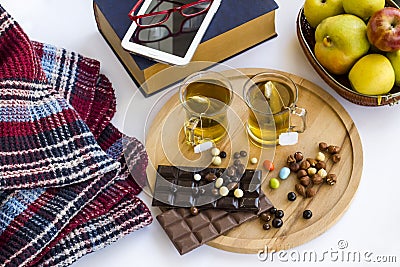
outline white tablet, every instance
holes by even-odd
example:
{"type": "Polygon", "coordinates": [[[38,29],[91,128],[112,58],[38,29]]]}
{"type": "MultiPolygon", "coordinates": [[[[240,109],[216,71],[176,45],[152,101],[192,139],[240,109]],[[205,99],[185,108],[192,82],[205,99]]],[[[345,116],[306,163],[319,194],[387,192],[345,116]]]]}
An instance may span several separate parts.
{"type": "Polygon", "coordinates": [[[221,0],[200,0],[196,1],[190,0],[178,0],[174,1],[168,0],[145,0],[130,27],[124,37],[121,43],[123,48],[130,52],[144,56],[157,61],[178,65],[184,65],[189,63],[208,26],[219,7],[221,0]]]}

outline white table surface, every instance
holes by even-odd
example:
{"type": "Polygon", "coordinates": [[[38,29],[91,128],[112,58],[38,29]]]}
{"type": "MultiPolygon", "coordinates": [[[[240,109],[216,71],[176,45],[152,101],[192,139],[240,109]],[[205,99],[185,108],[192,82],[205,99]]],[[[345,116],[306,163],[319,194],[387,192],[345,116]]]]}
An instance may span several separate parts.
{"type": "MultiPolygon", "coordinates": [[[[303,77],[319,85],[332,95],[344,106],[355,122],[362,140],[364,156],[364,165],[361,183],[349,209],[338,222],[319,237],[288,252],[304,254],[315,250],[320,260],[325,254],[325,259],[319,264],[323,266],[363,266],[367,263],[362,258],[360,263],[347,263],[346,256],[342,260],[342,252],[368,254],[371,261],[367,266],[379,266],[372,261],[383,255],[396,257],[397,263],[387,263],[383,266],[398,266],[400,261],[400,210],[398,206],[400,199],[400,105],[373,108],[354,105],[339,96],[318,76],[306,59],[298,43],[295,30],[295,19],[304,0],[276,0],[279,6],[276,15],[276,27],[278,37],[255,47],[225,62],[231,67],[261,67],[287,71],[303,77]],[[340,240],[347,242],[348,246],[344,251],[337,247],[340,240]]],[[[125,112],[133,95],[137,93],[137,88],[104,40],[97,29],[90,0],[70,0],[66,1],[44,0],[2,0],[1,4],[21,25],[31,39],[63,47],[101,61],[101,70],[113,83],[117,98],[117,110],[113,123],[122,128],[125,112]]],[[[99,251],[86,256],[77,261],[74,266],[254,266],[286,266],[290,264],[297,266],[307,266],[311,263],[307,259],[296,263],[287,255],[280,258],[276,254],[273,260],[260,261],[256,255],[239,254],[222,251],[205,245],[184,256],[179,255],[157,222],[155,220],[150,226],[135,232],[99,251]]],[[[131,119],[139,121],[125,131],[143,140],[143,128],[142,119],[146,114],[131,114],[131,119]]],[[[140,197],[149,205],[150,197],[142,193],[140,197]]],[[[233,2],[246,0],[224,0],[233,2]]]]}

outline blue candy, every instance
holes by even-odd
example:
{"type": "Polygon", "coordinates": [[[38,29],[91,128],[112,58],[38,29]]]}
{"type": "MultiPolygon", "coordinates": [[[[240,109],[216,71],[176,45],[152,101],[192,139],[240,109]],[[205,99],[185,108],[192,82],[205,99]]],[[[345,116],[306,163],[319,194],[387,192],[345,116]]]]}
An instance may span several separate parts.
{"type": "Polygon", "coordinates": [[[279,174],[279,178],[283,179],[283,180],[288,178],[288,177],[290,174],[290,169],[288,167],[284,167],[280,169],[279,174]]]}

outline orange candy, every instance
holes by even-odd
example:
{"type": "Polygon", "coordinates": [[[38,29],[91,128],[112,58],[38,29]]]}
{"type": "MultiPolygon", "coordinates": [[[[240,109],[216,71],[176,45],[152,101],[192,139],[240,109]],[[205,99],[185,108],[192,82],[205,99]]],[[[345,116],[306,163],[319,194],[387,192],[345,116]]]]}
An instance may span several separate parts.
{"type": "Polygon", "coordinates": [[[269,160],[264,160],[263,165],[263,167],[267,170],[271,171],[274,170],[274,166],[273,162],[272,162],[269,160]]]}

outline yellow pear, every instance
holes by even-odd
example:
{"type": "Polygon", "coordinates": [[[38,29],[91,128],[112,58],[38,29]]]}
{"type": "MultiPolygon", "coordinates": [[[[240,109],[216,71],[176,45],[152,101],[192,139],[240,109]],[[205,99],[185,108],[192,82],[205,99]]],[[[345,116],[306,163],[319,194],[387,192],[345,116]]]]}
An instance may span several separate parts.
{"type": "Polygon", "coordinates": [[[343,14],[324,19],[318,26],[315,33],[316,44],[314,49],[315,55],[319,62],[330,72],[334,74],[346,74],[358,59],[367,54],[370,47],[366,32],[367,26],[363,20],[356,16],[349,14],[343,14]]]}
{"type": "Polygon", "coordinates": [[[351,69],[348,76],[350,82],[353,89],[360,93],[368,95],[380,95],[388,93],[392,88],[394,84],[395,80],[395,73],[393,68],[388,58],[380,54],[368,54],[357,61],[351,69]]]}
{"type": "Polygon", "coordinates": [[[377,11],[384,8],[385,4],[385,0],[344,0],[343,3],[343,7],[346,13],[352,14],[357,16],[365,20],[369,18],[377,11]]]}
{"type": "Polygon", "coordinates": [[[305,0],[304,7],[304,15],[309,23],[311,27],[316,28],[319,23],[325,18],[337,15],[344,13],[342,1],[344,0],[305,0]]]}
{"type": "Polygon", "coordinates": [[[396,50],[398,51],[386,53],[386,55],[390,61],[395,72],[395,84],[398,86],[400,86],[400,50],[396,50]]]}

